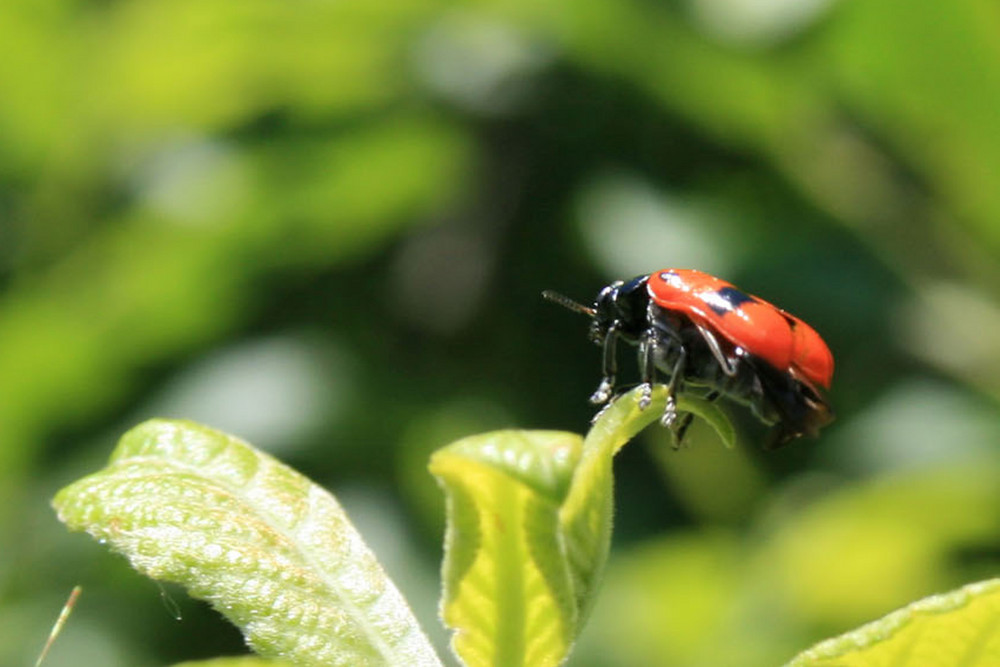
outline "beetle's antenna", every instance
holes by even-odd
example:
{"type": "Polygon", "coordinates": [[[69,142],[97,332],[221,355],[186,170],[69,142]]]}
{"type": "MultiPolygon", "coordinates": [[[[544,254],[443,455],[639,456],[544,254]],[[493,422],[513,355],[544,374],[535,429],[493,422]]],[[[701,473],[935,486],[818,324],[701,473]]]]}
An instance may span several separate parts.
{"type": "Polygon", "coordinates": [[[549,290],[542,291],[543,298],[558,304],[572,311],[592,317],[596,316],[596,309],[583,305],[559,293],[549,290]]]}

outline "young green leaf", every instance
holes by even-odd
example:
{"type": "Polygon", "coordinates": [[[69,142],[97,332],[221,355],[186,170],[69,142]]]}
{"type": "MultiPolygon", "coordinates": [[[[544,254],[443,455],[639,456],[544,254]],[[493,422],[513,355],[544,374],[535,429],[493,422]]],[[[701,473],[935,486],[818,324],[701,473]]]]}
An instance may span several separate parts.
{"type": "Polygon", "coordinates": [[[881,619],[838,637],[827,640],[802,653],[789,663],[788,667],[864,667],[883,664],[898,667],[990,667],[1000,664],[1000,578],[968,585],[955,591],[922,599],[881,619]]]}
{"type": "MultiPolygon", "coordinates": [[[[443,577],[442,615],[446,624],[455,630],[451,647],[466,665],[505,667],[556,665],[565,660],[591,606],[610,546],[613,495],[612,458],[622,445],[661,414],[666,398],[664,388],[657,388],[647,409],[638,409],[639,390],[621,396],[600,415],[584,442],[575,434],[540,431],[500,431],[463,439],[434,453],[430,468],[447,495],[447,528],[443,577]]],[[[729,440],[733,430],[715,405],[681,401],[681,410],[696,410],[729,440]]]]}
{"type": "MultiPolygon", "coordinates": [[[[623,395],[607,407],[598,417],[586,437],[580,462],[575,471],[569,493],[560,511],[560,523],[564,532],[564,546],[581,620],[585,619],[595,598],[596,589],[604,570],[611,541],[613,486],[612,459],[622,446],[653,421],[659,419],[666,404],[666,388],[661,386],[653,388],[650,404],[643,410],[638,407],[643,388],[637,388],[623,395]]],[[[725,445],[731,448],[735,441],[734,429],[725,414],[712,402],[692,397],[679,397],[678,410],[692,412],[704,419],[716,430],[725,445]]]]}
{"type": "Polygon", "coordinates": [[[492,665],[510,667],[559,664],[568,653],[576,632],[574,598],[562,554],[558,510],[580,453],[581,437],[571,433],[540,431],[498,431],[463,439],[433,454],[430,468],[446,492],[448,518],[443,569],[442,617],[448,626],[456,629],[451,646],[464,663],[472,667],[492,665]]]}
{"type": "Polygon", "coordinates": [[[74,530],[84,530],[127,557],[137,570],[156,579],[180,583],[194,596],[208,601],[242,630],[252,648],[263,656],[284,659],[299,665],[414,665],[441,665],[401,595],[387,577],[333,496],[300,474],[236,438],[190,422],[153,419],[125,433],[106,468],[59,491],[53,502],[61,520],[74,530]]]}

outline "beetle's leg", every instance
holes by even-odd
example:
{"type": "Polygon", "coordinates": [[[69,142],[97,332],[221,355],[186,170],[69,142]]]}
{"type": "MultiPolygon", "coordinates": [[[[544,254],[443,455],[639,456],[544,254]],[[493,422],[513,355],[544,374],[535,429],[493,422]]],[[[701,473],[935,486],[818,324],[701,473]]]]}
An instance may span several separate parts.
{"type": "Polygon", "coordinates": [[[651,395],[655,372],[655,355],[658,339],[656,329],[647,329],[640,340],[639,349],[639,366],[641,382],[641,394],[638,404],[639,410],[645,410],[651,402],[651,395]]]}
{"type": "Polygon", "coordinates": [[[722,349],[714,333],[700,324],[694,323],[697,329],[704,340],[718,363],[724,374],[730,377],[736,376],[737,366],[736,360],[727,358],[722,349]]]}
{"type": "Polygon", "coordinates": [[[660,420],[663,427],[669,427],[674,421],[677,415],[677,403],[676,396],[682,384],[682,376],[686,360],[687,352],[685,346],[680,345],[677,359],[671,372],[671,376],[667,385],[667,400],[663,415],[660,420]]]}
{"type": "MultiPolygon", "coordinates": [[[[685,435],[693,420],[694,414],[690,412],[685,412],[676,426],[673,430],[674,440],[674,448],[678,449],[682,446],[685,435]]],[[[712,389],[704,398],[710,402],[714,402],[721,396],[721,392],[712,389]]]]}
{"type": "Polygon", "coordinates": [[[603,376],[598,387],[590,398],[590,402],[599,405],[607,402],[612,395],[617,370],[616,353],[619,323],[615,321],[607,329],[603,342],[602,369],[603,376]]]}

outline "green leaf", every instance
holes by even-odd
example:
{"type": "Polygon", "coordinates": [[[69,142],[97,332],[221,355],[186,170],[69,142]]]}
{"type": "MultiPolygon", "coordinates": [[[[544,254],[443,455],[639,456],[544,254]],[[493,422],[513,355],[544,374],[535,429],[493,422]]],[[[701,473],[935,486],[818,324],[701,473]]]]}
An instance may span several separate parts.
{"type": "Polygon", "coordinates": [[[279,658],[301,665],[441,665],[403,599],[332,496],[300,474],[236,438],[190,422],[155,420],[141,424],[124,435],[112,456],[108,467],[59,491],[53,502],[61,520],[74,530],[84,530],[127,557],[137,570],[156,579],[180,583],[195,597],[207,600],[242,630],[252,648],[265,657],[279,658]]]}
{"type": "Polygon", "coordinates": [[[968,585],[955,591],[922,599],[881,619],[838,637],[827,640],[802,653],[789,663],[789,667],[825,666],[848,667],[865,667],[873,665],[892,665],[896,667],[989,667],[1000,663],[1000,579],[993,579],[968,585]]]}
{"type": "Polygon", "coordinates": [[[452,640],[453,651],[469,666],[492,665],[557,665],[568,653],[575,635],[576,614],[570,580],[562,555],[558,510],[580,453],[581,438],[573,433],[509,430],[468,437],[434,453],[429,467],[446,491],[448,516],[443,573],[442,617],[448,626],[457,630],[452,640]]]}
{"type": "MultiPolygon", "coordinates": [[[[585,618],[594,600],[594,595],[605,565],[610,547],[613,506],[612,458],[622,446],[653,421],[659,419],[666,404],[666,388],[660,386],[653,389],[649,406],[643,410],[638,407],[642,389],[637,388],[621,396],[602,412],[587,435],[580,463],[575,473],[569,494],[560,512],[560,520],[565,532],[564,542],[581,618],[585,618]]],[[[693,397],[679,397],[678,408],[681,412],[690,411],[703,418],[715,429],[726,446],[733,447],[736,434],[727,417],[714,403],[693,397]]]]}
{"type": "MultiPolygon", "coordinates": [[[[649,408],[638,409],[639,389],[623,395],[602,412],[584,441],[575,434],[545,431],[499,431],[466,438],[436,452],[429,467],[447,494],[447,515],[442,613],[446,625],[455,630],[451,647],[466,665],[507,667],[560,664],[567,657],[593,603],[610,547],[613,506],[612,460],[615,453],[642,428],[660,417],[666,398],[665,388],[655,388],[649,408]]],[[[721,411],[710,403],[684,400],[679,407],[705,416],[725,440],[732,441],[732,430],[721,411]]]]}
{"type": "Polygon", "coordinates": [[[716,432],[724,446],[728,449],[733,449],[736,444],[736,432],[728,417],[718,404],[701,398],[692,396],[686,397],[681,396],[678,401],[679,410],[689,412],[706,421],[716,432]]]}

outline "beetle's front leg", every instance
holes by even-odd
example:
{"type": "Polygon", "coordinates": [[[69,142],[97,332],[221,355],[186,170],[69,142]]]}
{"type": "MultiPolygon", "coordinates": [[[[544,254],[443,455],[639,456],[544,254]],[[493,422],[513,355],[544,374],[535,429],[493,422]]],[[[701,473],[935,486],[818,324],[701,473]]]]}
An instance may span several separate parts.
{"type": "Polygon", "coordinates": [[[619,323],[615,321],[608,328],[603,339],[602,370],[603,376],[598,387],[589,399],[591,403],[599,405],[607,402],[612,397],[617,370],[616,353],[619,323]]]}

